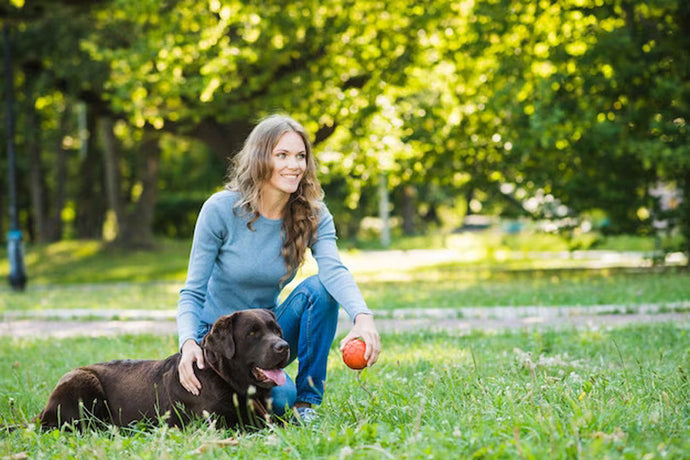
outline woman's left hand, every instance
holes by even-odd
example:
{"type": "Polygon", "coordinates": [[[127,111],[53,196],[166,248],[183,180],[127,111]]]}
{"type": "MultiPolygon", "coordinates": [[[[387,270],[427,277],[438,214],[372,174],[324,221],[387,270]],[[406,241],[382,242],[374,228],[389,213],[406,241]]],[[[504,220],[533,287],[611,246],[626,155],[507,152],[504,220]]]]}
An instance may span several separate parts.
{"type": "Polygon", "coordinates": [[[340,350],[342,351],[346,343],[353,339],[360,338],[366,343],[365,359],[368,366],[372,366],[376,362],[381,351],[381,344],[379,335],[374,322],[373,315],[363,313],[356,316],[354,326],[350,332],[340,341],[340,350]]]}

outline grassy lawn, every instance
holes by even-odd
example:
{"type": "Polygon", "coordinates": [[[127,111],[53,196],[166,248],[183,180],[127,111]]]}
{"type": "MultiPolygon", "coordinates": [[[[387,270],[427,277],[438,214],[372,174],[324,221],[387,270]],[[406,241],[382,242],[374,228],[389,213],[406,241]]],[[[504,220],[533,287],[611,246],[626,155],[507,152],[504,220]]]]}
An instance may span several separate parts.
{"type": "MultiPolygon", "coordinates": [[[[170,280],[184,280],[186,272],[191,241],[177,240],[159,240],[155,251],[124,251],[111,248],[99,241],[65,241],[48,245],[39,245],[29,246],[25,253],[25,262],[30,284],[43,285],[115,282],[144,282],[170,280]]],[[[9,272],[9,265],[4,251],[0,260],[0,275],[4,280],[9,272]]]]}
{"type": "MultiPolygon", "coordinates": [[[[533,270],[508,270],[485,268],[470,268],[454,265],[419,269],[396,273],[394,279],[383,280],[355,273],[355,277],[370,307],[382,311],[403,308],[452,308],[486,306],[584,306],[606,304],[634,305],[649,303],[670,303],[690,300],[690,271],[675,268],[648,270],[632,269],[577,270],[565,269],[533,270]]],[[[30,285],[24,293],[11,292],[7,286],[0,288],[0,311],[25,311],[58,308],[123,309],[151,309],[158,310],[175,309],[182,281],[82,284],[30,285]]],[[[287,290],[296,285],[301,277],[291,283],[287,290]]]]}
{"type": "MultiPolygon", "coordinates": [[[[124,251],[109,247],[101,241],[64,241],[47,245],[27,245],[25,253],[25,261],[30,285],[51,285],[92,283],[168,281],[181,282],[185,279],[191,240],[158,239],[154,251],[124,251]]],[[[394,239],[391,249],[400,251],[420,249],[454,250],[469,257],[462,263],[445,265],[441,268],[446,271],[465,268],[475,270],[575,269],[584,267],[588,261],[558,258],[530,257],[531,252],[543,254],[567,252],[568,246],[563,238],[553,235],[507,235],[491,232],[442,236],[435,235],[394,239]],[[505,259],[500,255],[508,252],[525,255],[518,260],[505,259]]],[[[599,249],[648,253],[654,249],[651,238],[618,237],[606,239],[607,243],[600,245],[599,249]]],[[[350,263],[357,261],[355,271],[368,277],[379,278],[381,274],[366,268],[366,253],[361,253],[352,241],[340,241],[339,246],[344,260],[350,263]]],[[[5,248],[0,246],[0,278],[5,279],[10,271],[5,248]]],[[[401,268],[387,265],[387,271],[398,274],[401,268]]],[[[308,264],[306,271],[315,269],[308,264]]]]}
{"type": "Polygon", "coordinates": [[[414,271],[406,280],[361,282],[360,286],[372,308],[387,309],[405,307],[427,308],[490,306],[585,306],[605,304],[633,305],[647,303],[666,303],[690,300],[690,272],[676,269],[657,270],[611,269],[594,270],[566,269],[533,270],[469,269],[454,265],[414,271]]]}
{"type": "MultiPolygon", "coordinates": [[[[358,375],[344,367],[334,348],[331,355],[326,399],[319,410],[321,418],[312,428],[270,428],[258,432],[220,431],[201,421],[181,431],[162,428],[147,430],[137,428],[75,434],[20,429],[0,436],[0,458],[24,452],[31,458],[307,458],[680,458],[690,453],[690,339],[688,325],[656,324],[609,330],[456,335],[451,333],[384,334],[384,351],[378,365],[358,375]]],[[[38,413],[60,375],[78,365],[119,358],[161,358],[176,349],[174,336],[126,336],[117,338],[56,340],[0,339],[0,423],[20,423],[38,413]]]]}
{"type": "MultiPolygon", "coordinates": [[[[565,259],[453,262],[434,263],[428,260],[421,266],[397,266],[394,261],[380,269],[367,268],[366,257],[386,257],[380,253],[373,254],[343,251],[343,258],[352,262],[352,271],[370,307],[379,310],[391,310],[401,308],[450,308],[488,306],[582,306],[604,304],[672,303],[690,300],[690,271],[678,267],[656,268],[582,268],[584,261],[565,259]]],[[[42,310],[55,308],[126,309],[145,309],[170,310],[176,307],[178,292],[184,282],[189,246],[187,241],[162,240],[155,252],[122,252],[106,248],[99,242],[64,242],[28,249],[26,259],[30,279],[27,290],[22,293],[12,292],[6,284],[0,284],[0,312],[42,310]]],[[[313,262],[308,264],[288,288],[294,287],[299,280],[317,271],[313,262]]],[[[0,277],[6,277],[8,270],[7,259],[0,259],[0,277]]],[[[473,241],[469,240],[462,244],[471,245],[473,241]]]]}
{"type": "MultiPolygon", "coordinates": [[[[567,269],[529,270],[509,270],[485,268],[471,268],[453,265],[418,269],[396,273],[394,279],[383,280],[355,273],[355,277],[370,307],[377,310],[388,311],[400,308],[450,308],[492,306],[584,306],[610,304],[631,306],[648,303],[672,303],[690,300],[690,271],[675,268],[648,270],[632,269],[577,270],[567,269]]],[[[24,293],[15,293],[5,286],[0,289],[0,313],[8,311],[21,312],[59,308],[172,310],[176,308],[178,293],[183,281],[81,284],[30,285],[24,293]]],[[[296,285],[301,277],[288,286],[288,290],[296,285]]]]}
{"type": "MultiPolygon", "coordinates": [[[[201,420],[183,430],[133,428],[76,434],[21,429],[0,435],[0,458],[26,452],[29,458],[273,458],[681,458],[690,451],[690,330],[688,323],[633,326],[619,329],[543,331],[463,335],[445,332],[383,335],[384,352],[377,367],[358,374],[345,368],[334,347],[329,364],[328,392],[314,428],[274,427],[257,432],[220,431],[201,420]]],[[[498,260],[490,258],[466,262],[430,262],[414,267],[395,265],[373,270],[360,260],[366,253],[344,251],[344,257],[356,261],[353,272],[370,306],[377,309],[483,306],[541,306],[664,303],[690,301],[690,272],[679,268],[586,268],[580,260],[498,260]]],[[[26,260],[31,279],[27,292],[17,293],[0,286],[0,312],[73,308],[110,309],[174,309],[186,269],[189,242],[161,241],[157,251],[124,253],[107,249],[99,242],[66,242],[28,249],[26,260]]],[[[0,338],[0,424],[22,423],[38,413],[59,377],[76,366],[119,358],[163,358],[177,349],[175,336],[132,335],[113,338],[78,338],[62,340],[0,338]]],[[[6,257],[0,258],[0,277],[7,276],[6,257]]],[[[314,273],[314,265],[307,264],[300,277],[314,273]]],[[[468,250],[476,241],[465,241],[468,250]]],[[[294,376],[295,364],[287,370],[294,376]]]]}

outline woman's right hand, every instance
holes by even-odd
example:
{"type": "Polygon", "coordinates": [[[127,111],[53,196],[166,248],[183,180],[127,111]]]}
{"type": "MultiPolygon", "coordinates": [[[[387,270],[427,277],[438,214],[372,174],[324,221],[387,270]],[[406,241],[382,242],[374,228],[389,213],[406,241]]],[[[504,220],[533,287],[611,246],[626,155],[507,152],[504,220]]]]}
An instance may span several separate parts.
{"type": "Polygon", "coordinates": [[[203,369],[205,364],[202,349],[194,340],[190,339],[183,344],[181,351],[181,358],[178,367],[180,382],[185,389],[197,397],[201,388],[201,384],[194,373],[193,364],[196,361],[198,369],[203,369]]]}

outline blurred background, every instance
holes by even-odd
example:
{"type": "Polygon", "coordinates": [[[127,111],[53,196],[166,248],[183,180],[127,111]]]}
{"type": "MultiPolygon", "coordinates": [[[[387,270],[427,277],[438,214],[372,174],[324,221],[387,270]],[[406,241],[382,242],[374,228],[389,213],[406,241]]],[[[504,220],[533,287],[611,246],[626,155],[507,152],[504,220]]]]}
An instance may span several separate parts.
{"type": "Polygon", "coordinates": [[[536,2],[505,0],[404,0],[246,1],[224,0],[1,0],[0,8],[5,54],[0,117],[7,128],[2,131],[0,173],[0,239],[11,230],[9,187],[16,181],[17,221],[27,247],[77,240],[98,241],[118,248],[155,249],[160,241],[182,239],[187,247],[201,203],[223,184],[228,162],[258,119],[272,113],[287,113],[301,122],[313,136],[320,177],[344,248],[442,248],[452,244],[457,235],[489,230],[500,233],[504,245],[538,249],[541,241],[567,251],[602,248],[614,241],[626,241],[624,249],[651,250],[662,262],[668,253],[689,253],[690,241],[690,4],[685,0],[544,0],[536,2]],[[16,150],[15,180],[4,154],[16,150]]]}

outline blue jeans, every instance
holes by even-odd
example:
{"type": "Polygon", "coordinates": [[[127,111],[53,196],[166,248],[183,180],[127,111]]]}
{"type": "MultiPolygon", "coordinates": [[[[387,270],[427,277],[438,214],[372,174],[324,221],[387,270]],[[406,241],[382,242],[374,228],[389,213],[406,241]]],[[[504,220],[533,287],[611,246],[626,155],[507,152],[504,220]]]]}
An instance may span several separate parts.
{"type": "Polygon", "coordinates": [[[282,416],[286,407],[291,407],[297,402],[320,404],[322,400],[327,370],[327,359],[336,331],[338,315],[338,304],[325,288],[316,275],[308,278],[298,285],[283,303],[275,309],[277,320],[282,329],[284,338],[290,346],[290,362],[297,358],[299,363],[296,383],[289,377],[284,385],[274,387],[271,392],[273,412],[282,416]]]}

